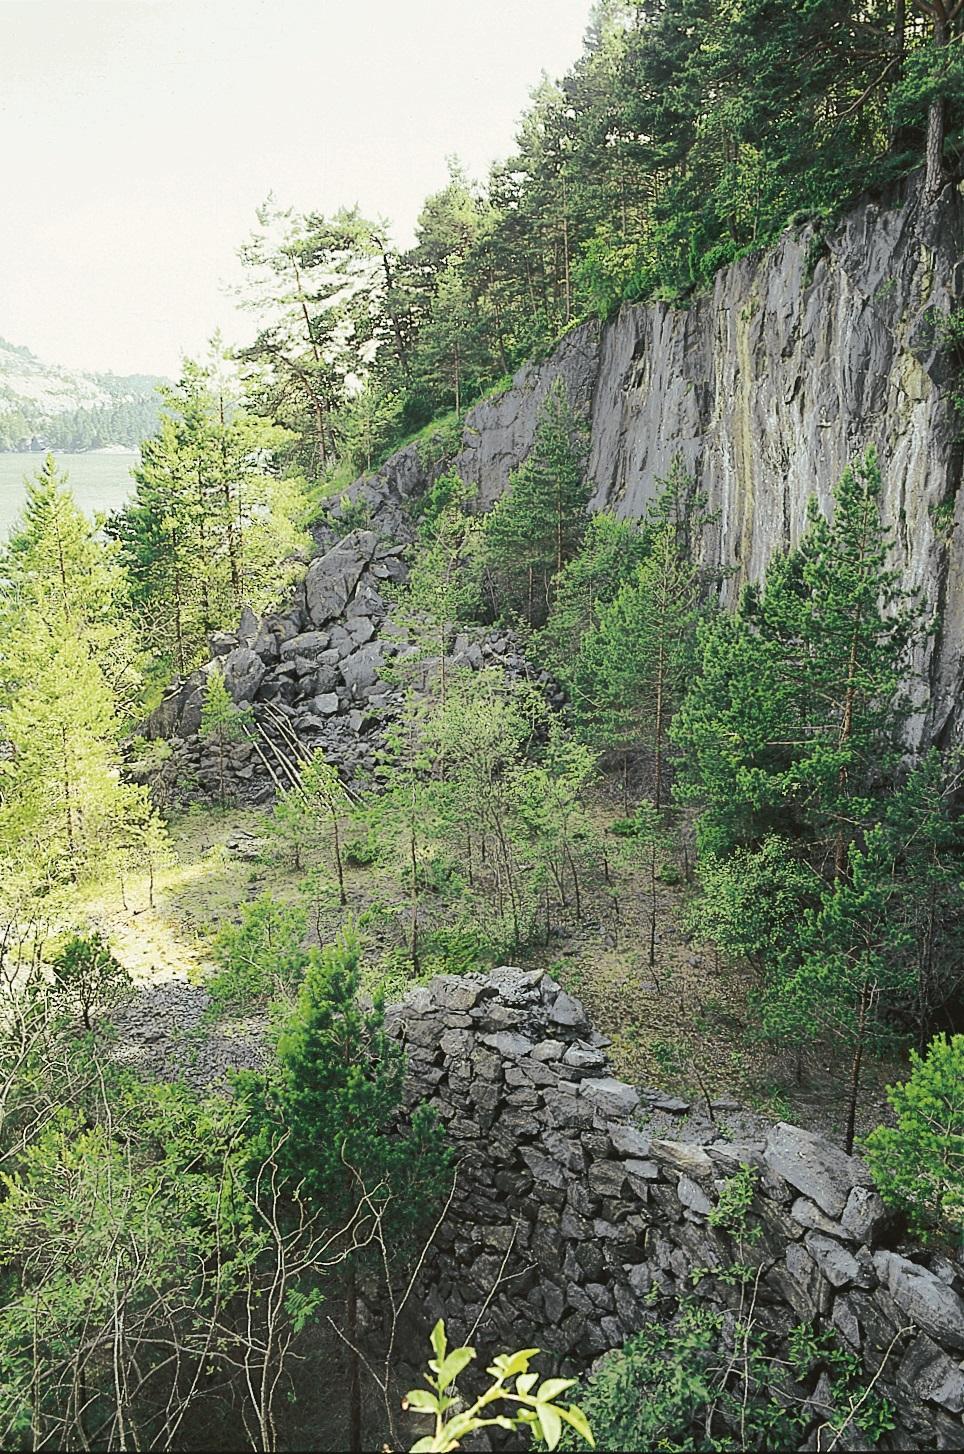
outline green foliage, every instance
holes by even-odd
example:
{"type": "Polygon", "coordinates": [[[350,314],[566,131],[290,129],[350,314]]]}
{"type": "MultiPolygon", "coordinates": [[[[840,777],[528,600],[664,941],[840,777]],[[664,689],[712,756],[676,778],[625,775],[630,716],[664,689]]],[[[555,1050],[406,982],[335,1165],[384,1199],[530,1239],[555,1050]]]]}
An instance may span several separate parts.
{"type": "Polygon", "coordinates": [[[924,1056],[911,1052],[911,1073],[906,1081],[889,1087],[887,1094],[897,1125],[877,1127],[864,1141],[864,1150],[876,1184],[885,1202],[903,1212],[916,1235],[937,1238],[947,1235],[959,1240],[964,1233],[964,1036],[939,1034],[932,1040],[924,1056]]]}
{"type": "Polygon", "coordinates": [[[301,763],[297,782],[278,796],[267,824],[269,835],[289,854],[296,869],[318,867],[317,856],[320,849],[337,883],[339,901],[343,907],[347,902],[344,879],[344,855],[342,845],[342,819],[348,808],[348,799],[336,769],[328,762],[323,752],[317,751],[307,760],[301,763]]]}
{"type": "Polygon", "coordinates": [[[830,1379],[835,1408],[829,1423],[831,1432],[839,1436],[849,1425],[864,1433],[874,1445],[887,1432],[895,1427],[894,1410],[887,1398],[879,1394],[865,1383],[865,1369],[859,1356],[840,1347],[833,1332],[815,1332],[811,1326],[800,1324],[792,1330],[789,1341],[790,1364],[798,1378],[812,1377],[817,1369],[825,1371],[830,1379]]]}
{"type": "Polygon", "coordinates": [[[208,676],[202,701],[199,734],[200,739],[212,740],[216,744],[218,756],[218,772],[220,805],[224,808],[226,800],[226,752],[230,743],[244,740],[254,720],[252,709],[248,706],[236,704],[227,690],[223,676],[214,668],[208,676]]]}
{"type": "Polygon", "coordinates": [[[109,524],[128,574],[145,644],[184,674],[206,655],[208,635],[217,630],[234,628],[244,603],[259,612],[285,595],[298,574],[297,555],[308,543],[305,527],[311,507],[304,479],[295,473],[281,473],[277,464],[289,437],[284,430],[240,409],[221,367],[218,357],[208,368],[187,360],[179,384],[163,391],[163,409],[159,431],[143,443],[133,499],[109,524]]]}
{"type": "MultiPolygon", "coordinates": [[[[872,1446],[894,1425],[893,1408],[867,1384],[861,1358],[840,1348],[833,1335],[801,1325],[791,1331],[789,1364],[775,1357],[750,1308],[729,1316],[690,1298],[682,1300],[668,1321],[651,1321],[620,1348],[606,1355],[585,1382],[579,1401],[602,1448],[689,1451],[792,1449],[800,1447],[811,1418],[801,1405],[818,1374],[826,1373],[833,1407],[823,1426],[836,1436],[849,1426],[858,1428],[872,1446]]],[[[740,1173],[728,1180],[715,1225],[745,1238],[745,1216],[752,1196],[752,1178],[740,1173]]],[[[568,1434],[562,1443],[565,1448],[585,1448],[568,1434]]]]}
{"type": "Polygon", "coordinates": [[[121,860],[126,842],[144,830],[153,817],[145,791],[119,780],[119,740],[125,719],[135,706],[140,680],[138,659],[125,618],[128,594],[113,549],[99,541],[93,528],[77,508],[51,456],[28,488],[25,512],[0,558],[0,732],[6,749],[0,762],[0,839],[7,876],[21,875],[38,891],[69,888],[107,874],[121,860]]]}
{"type": "MultiPolygon", "coordinates": [[[[684,1300],[671,1321],[651,1321],[618,1350],[608,1353],[586,1381],[579,1401],[602,1449],[714,1450],[731,1446],[724,1429],[740,1430],[740,1448],[751,1450],[796,1447],[806,1421],[782,1406],[769,1390],[771,1365],[760,1337],[741,1321],[731,1333],[741,1353],[732,1359],[721,1344],[724,1314],[691,1300],[684,1300]]],[[[565,1448],[586,1447],[569,1439],[565,1448]]]]}
{"type": "Polygon", "coordinates": [[[844,1141],[852,1145],[863,1054],[894,1047],[901,1018],[924,1025],[953,995],[964,905],[960,890],[961,840],[952,801],[957,768],[931,754],[907,771],[901,731],[910,709],[905,690],[912,649],[924,640],[916,608],[887,564],[889,541],[878,518],[879,471],[870,453],[840,481],[832,524],[811,508],[807,532],[796,553],[773,562],[761,589],[746,591],[739,614],[702,628],[702,668],[674,724],[673,735],[685,754],[678,791],[703,807],[698,827],[703,895],[691,914],[691,924],[729,952],[749,956],[766,973],[760,1008],[766,1033],[797,1046],[808,1038],[837,1041],[852,1063],[844,1141]]]}
{"type": "Polygon", "coordinates": [[[418,638],[420,624],[425,623],[431,647],[443,658],[448,649],[452,629],[458,625],[480,620],[482,613],[482,589],[485,560],[485,529],[482,519],[466,511],[475,492],[466,489],[456,476],[442,476],[433,488],[420,519],[419,530],[420,547],[412,566],[401,604],[403,609],[412,614],[411,633],[418,638]]]}
{"type": "MultiPolygon", "coordinates": [[[[657,809],[665,802],[670,724],[692,675],[696,628],[703,586],[696,558],[698,537],[705,519],[699,501],[693,499],[691,483],[677,463],[649,512],[642,542],[642,559],[605,604],[593,608],[599,614],[594,625],[580,636],[577,654],[567,674],[571,687],[574,713],[583,733],[597,745],[615,749],[625,756],[642,746],[648,749],[653,763],[653,795],[657,809]]],[[[618,546],[635,555],[635,542],[621,541],[618,546]]]]}
{"type": "MultiPolygon", "coordinates": [[[[726,264],[771,243],[786,229],[810,226],[808,269],[825,248],[825,225],[862,193],[878,191],[921,164],[928,118],[936,118],[948,160],[960,151],[964,110],[959,14],[945,23],[926,7],[852,6],[841,0],[814,0],[773,11],[770,0],[750,0],[736,8],[719,0],[668,0],[658,5],[607,0],[594,9],[582,53],[559,82],[542,79],[520,124],[513,152],[477,186],[453,158],[447,183],[424,203],[413,248],[400,250],[383,227],[347,209],[329,218],[264,207],[258,233],[241,252],[248,276],[244,299],[257,318],[257,335],[243,354],[256,406],[298,434],[297,457],[310,474],[366,470],[419,432],[423,441],[449,431],[449,418],[511,377],[522,362],[543,357],[560,337],[589,314],[608,318],[622,301],[656,298],[683,305],[726,264]]],[[[430,448],[433,464],[454,454],[455,439],[430,448]]]]}
{"type": "Polygon", "coordinates": [[[708,1214],[708,1224],[744,1241],[758,1239],[761,1229],[749,1227],[748,1219],[756,1189],[758,1174],[750,1165],[741,1165],[738,1171],[726,1178],[718,1194],[716,1204],[708,1214]]]}
{"type": "Polygon", "coordinates": [[[213,948],[219,969],[205,984],[215,1014],[240,1013],[261,1007],[270,1000],[287,999],[296,991],[312,959],[312,954],[304,945],[307,927],[307,914],[302,907],[281,904],[267,892],[242,907],[239,924],[226,924],[218,931],[213,948]]]}
{"type": "Polygon", "coordinates": [[[114,956],[108,944],[99,932],[94,931],[85,935],[72,935],[58,948],[51,961],[54,994],[77,1010],[87,1031],[92,1029],[91,1015],[108,1010],[131,990],[132,982],[129,974],[114,956]]]}
{"type": "Polygon", "coordinates": [[[772,561],[762,590],[746,590],[738,615],[706,624],[700,632],[701,670],[671,733],[687,756],[680,783],[682,795],[703,805],[699,836],[704,847],[718,853],[760,842],[767,833],[830,840],[837,869],[845,861],[847,845],[861,824],[873,821],[875,787],[895,771],[900,757],[899,730],[909,708],[901,691],[909,670],[909,651],[919,627],[913,602],[903,593],[896,573],[886,565],[889,543],[878,516],[879,468],[870,452],[839,481],[832,524],[826,521],[812,502],[805,537],[793,555],[772,561]]]}
{"type": "Polygon", "coordinates": [[[774,835],[768,835],[757,850],[739,848],[726,857],[707,852],[700,857],[698,870],[699,894],[689,905],[686,916],[687,927],[698,937],[708,939],[730,956],[749,959],[761,967],[772,961],[794,938],[802,910],[813,903],[821,888],[821,879],[805,862],[801,862],[793,844],[774,835]]]}
{"type": "Polygon", "coordinates": [[[253,1116],[255,1156],[279,1142],[276,1161],[291,1190],[320,1208],[332,1228],[348,1223],[361,1202],[382,1213],[385,1236],[393,1247],[430,1213],[443,1181],[447,1159],[433,1115],[417,1107],[407,1133],[399,1127],[404,1061],[400,1046],[385,1033],[383,1011],[379,1003],[366,1008],[360,1001],[360,946],[356,931],[348,925],[336,943],[310,955],[296,1004],[277,1041],[277,1065],[264,1076],[244,1072],[236,1077],[238,1092],[253,1116]]]}
{"type": "Polygon", "coordinates": [[[544,621],[551,605],[553,580],[578,550],[586,530],[591,487],[586,474],[586,428],[570,407],[563,382],[557,379],[543,403],[530,455],[510,478],[509,487],[486,518],[486,548],[490,595],[495,611],[520,613],[531,627],[544,621]]]}
{"type": "Polygon", "coordinates": [[[412,1445],[412,1454],[442,1454],[462,1447],[462,1442],[480,1429],[491,1427],[510,1432],[527,1429],[540,1437],[550,1451],[559,1445],[563,1423],[570,1427],[591,1447],[595,1447],[591,1430],[583,1413],[574,1405],[559,1405],[557,1399],[575,1384],[575,1380],[554,1378],[543,1380],[529,1368],[539,1349],[525,1349],[512,1354],[497,1355],[489,1369],[490,1386],[472,1402],[463,1406],[457,1387],[458,1378],[475,1359],[477,1350],[469,1346],[448,1350],[443,1320],[437,1321],[430,1338],[435,1357],[429,1360],[428,1389],[410,1390],[403,1404],[406,1409],[435,1418],[435,1430],[412,1445]],[[494,1403],[503,1405],[501,1413],[487,1412],[494,1403]]]}
{"type": "Polygon", "coordinates": [[[575,691],[579,670],[579,654],[586,636],[598,626],[601,612],[608,606],[623,586],[629,583],[648,552],[648,538],[637,522],[623,521],[602,511],[589,518],[581,548],[556,577],[552,609],[545,625],[535,636],[536,647],[548,667],[571,692],[575,691]]]}

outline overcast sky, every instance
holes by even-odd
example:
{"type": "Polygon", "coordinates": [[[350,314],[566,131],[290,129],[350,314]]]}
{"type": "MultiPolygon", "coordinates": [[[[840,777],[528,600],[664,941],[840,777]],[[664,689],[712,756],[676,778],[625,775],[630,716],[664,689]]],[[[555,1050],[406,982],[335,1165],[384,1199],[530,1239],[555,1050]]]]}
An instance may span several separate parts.
{"type": "Polygon", "coordinates": [[[590,0],[0,0],[2,219],[0,223],[0,335],[52,361],[80,368],[175,373],[182,353],[198,352],[217,325],[231,338],[241,327],[221,286],[236,273],[235,250],[255,224],[254,210],[270,191],[285,205],[323,210],[357,202],[365,212],[389,216],[400,239],[409,241],[422,198],[445,183],[445,155],[456,152],[475,176],[510,151],[517,121],[542,70],[558,77],[579,53],[590,0]]]}

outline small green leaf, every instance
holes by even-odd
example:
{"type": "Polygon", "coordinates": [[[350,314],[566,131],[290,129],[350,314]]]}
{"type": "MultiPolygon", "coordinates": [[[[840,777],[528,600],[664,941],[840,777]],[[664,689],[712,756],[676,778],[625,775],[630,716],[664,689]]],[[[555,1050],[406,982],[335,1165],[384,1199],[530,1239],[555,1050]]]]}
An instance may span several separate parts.
{"type": "Polygon", "coordinates": [[[575,1385],[576,1380],[570,1379],[551,1378],[544,1381],[538,1391],[538,1397],[540,1401],[552,1401],[567,1389],[575,1385]]]}
{"type": "Polygon", "coordinates": [[[532,1372],[519,1375],[516,1385],[517,1393],[523,1396],[528,1395],[531,1391],[533,1387],[538,1381],[539,1377],[538,1373],[532,1372]]]}
{"type": "Polygon", "coordinates": [[[422,1389],[414,1389],[407,1394],[405,1400],[405,1406],[414,1412],[428,1414],[435,1414],[440,1411],[438,1398],[428,1390],[422,1389]]]}
{"type": "Polygon", "coordinates": [[[560,1414],[552,1404],[540,1404],[538,1410],[539,1420],[543,1437],[549,1450],[554,1450],[558,1444],[561,1436],[562,1426],[560,1414]]]}
{"type": "Polygon", "coordinates": [[[591,1448],[595,1448],[595,1441],[588,1421],[581,1409],[574,1405],[559,1409],[562,1418],[589,1444],[591,1448]]]}
{"type": "Polygon", "coordinates": [[[538,1355],[541,1350],[537,1348],[527,1348],[510,1355],[499,1355],[494,1361],[493,1367],[488,1370],[497,1376],[507,1380],[519,1374],[523,1374],[527,1371],[529,1363],[533,1357],[538,1355]]]}
{"type": "Polygon", "coordinates": [[[473,1347],[462,1347],[454,1349],[439,1363],[437,1369],[438,1382],[441,1388],[448,1388],[475,1358],[476,1352],[473,1347]]]}
{"type": "Polygon", "coordinates": [[[434,1327],[430,1336],[431,1345],[439,1361],[444,1360],[447,1346],[447,1341],[445,1332],[444,1321],[440,1318],[434,1327]]]}

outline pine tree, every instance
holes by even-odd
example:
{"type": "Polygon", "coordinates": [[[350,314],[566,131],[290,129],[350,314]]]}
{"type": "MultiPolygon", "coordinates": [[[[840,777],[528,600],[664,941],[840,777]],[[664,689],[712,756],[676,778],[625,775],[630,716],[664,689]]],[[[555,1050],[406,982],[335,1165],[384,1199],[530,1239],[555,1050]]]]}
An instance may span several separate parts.
{"type": "Polygon", "coordinates": [[[866,1139],[863,1148],[876,1185],[885,1202],[905,1213],[915,1234],[936,1239],[949,1232],[959,1237],[964,1231],[964,1036],[940,1034],[932,1040],[924,1056],[911,1052],[911,1074],[905,1082],[888,1087],[887,1092],[897,1126],[877,1126],[866,1139]]]}
{"type": "Polygon", "coordinates": [[[752,847],[772,831],[807,841],[825,856],[832,874],[845,873],[848,848],[862,828],[879,817],[879,802],[901,759],[900,729],[909,709],[902,687],[919,623],[914,602],[902,591],[897,573],[887,565],[890,543],[878,515],[879,469],[871,451],[840,479],[832,523],[811,506],[806,534],[796,552],[772,561],[762,588],[745,590],[738,616],[708,624],[700,634],[700,669],[671,733],[685,755],[679,790],[702,804],[701,843],[724,854],[739,843],[752,847]]]}
{"type": "Polygon", "coordinates": [[[111,690],[118,710],[125,714],[135,710],[141,685],[141,662],[130,621],[129,591],[114,548],[99,538],[94,527],[78,508],[69,489],[68,476],[59,469],[53,456],[48,454],[36,476],[26,481],[26,498],[23,511],[0,555],[0,637],[9,639],[21,632],[24,615],[38,613],[52,630],[80,633],[111,690]]]}
{"type": "Polygon", "coordinates": [[[253,720],[252,708],[235,703],[227,690],[223,676],[216,670],[212,670],[208,677],[201,709],[199,736],[204,739],[213,741],[216,745],[218,760],[219,803],[223,809],[226,805],[226,755],[229,744],[244,741],[253,720]]]}
{"type": "Polygon", "coordinates": [[[574,684],[574,674],[584,639],[598,625],[602,611],[614,598],[622,586],[628,583],[645,557],[648,547],[646,532],[636,522],[620,520],[608,513],[600,512],[590,516],[580,550],[564,567],[554,583],[553,604],[549,618],[536,637],[537,648],[549,669],[571,689],[574,684]]]}
{"type": "MultiPolygon", "coordinates": [[[[404,1059],[400,1046],[385,1033],[382,1005],[363,1006],[360,1000],[360,945],[356,934],[349,926],[336,943],[313,955],[292,1016],[278,1040],[276,1072],[267,1077],[239,1076],[239,1089],[261,1130],[253,1139],[255,1163],[277,1145],[276,1160],[292,1192],[321,1208],[333,1233],[354,1227],[350,1240],[355,1249],[363,1247],[377,1213],[387,1255],[395,1259],[432,1209],[441,1190],[447,1160],[436,1121],[426,1109],[415,1108],[407,1132],[402,1125],[404,1059]]],[[[357,1315],[356,1264],[359,1252],[353,1249],[345,1265],[346,1336],[350,1350],[350,1448],[361,1449],[361,1405],[357,1315]]]]}
{"type": "Polygon", "coordinates": [[[145,792],[120,781],[118,744],[122,726],[121,711],[133,708],[138,681],[137,660],[124,620],[125,595],[112,550],[100,543],[74,503],[49,456],[40,475],[29,487],[25,513],[1,560],[7,586],[0,611],[0,735],[8,748],[0,764],[0,834],[9,868],[15,862],[35,885],[74,885],[118,864],[128,834],[152,818],[145,792]]]}
{"type": "Polygon", "coordinates": [[[298,569],[294,557],[306,543],[304,526],[308,513],[307,487],[300,477],[279,475],[274,460],[285,449],[286,432],[239,410],[216,360],[210,368],[186,360],[179,384],[163,391],[163,410],[158,433],[143,442],[132,501],[110,523],[118,541],[146,641],[180,673],[186,673],[205,653],[210,632],[235,626],[243,604],[262,611],[292,582],[298,569]]]}
{"type": "Polygon", "coordinates": [[[644,556],[629,579],[600,611],[597,626],[584,636],[571,675],[574,712],[584,731],[600,744],[621,752],[624,765],[624,806],[628,812],[627,785],[629,755],[641,747],[649,750],[653,766],[653,798],[658,811],[666,801],[666,762],[670,724],[682,700],[693,667],[696,630],[704,585],[695,556],[694,539],[704,519],[698,503],[691,499],[690,482],[678,470],[669,478],[647,521],[644,556]]]}
{"type": "Polygon", "coordinates": [[[587,509],[592,490],[585,471],[586,444],[584,427],[570,407],[563,382],[555,381],[543,405],[530,454],[522,466],[510,477],[509,487],[485,520],[492,608],[504,611],[507,606],[523,615],[531,627],[545,621],[551,602],[551,583],[580,547],[588,522],[587,509]]]}

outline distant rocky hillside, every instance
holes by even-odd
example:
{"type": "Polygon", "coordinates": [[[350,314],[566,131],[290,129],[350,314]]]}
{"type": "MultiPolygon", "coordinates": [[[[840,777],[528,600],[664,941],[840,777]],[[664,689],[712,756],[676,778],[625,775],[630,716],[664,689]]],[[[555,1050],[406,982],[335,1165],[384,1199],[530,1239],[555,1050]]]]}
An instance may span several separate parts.
{"type": "Polygon", "coordinates": [[[157,427],[159,404],[157,389],[164,379],[147,375],[90,374],[44,363],[28,350],[0,339],[0,451],[52,448],[82,450],[119,446],[135,447],[157,427]]]}

